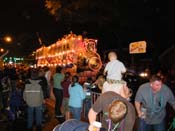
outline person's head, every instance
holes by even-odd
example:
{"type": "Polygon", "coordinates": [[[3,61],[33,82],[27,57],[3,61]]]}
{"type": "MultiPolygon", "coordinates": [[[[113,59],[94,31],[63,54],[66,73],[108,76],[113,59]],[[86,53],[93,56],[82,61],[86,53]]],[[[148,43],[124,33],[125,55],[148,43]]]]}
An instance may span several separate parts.
{"type": "Polygon", "coordinates": [[[102,75],[98,77],[96,81],[96,83],[99,89],[102,90],[104,82],[106,81],[105,77],[102,75]]]}
{"type": "Polygon", "coordinates": [[[116,52],[112,51],[108,53],[108,58],[110,61],[115,60],[117,59],[117,55],[116,52]]]}
{"type": "Polygon", "coordinates": [[[119,100],[114,100],[109,106],[109,107],[108,111],[109,117],[112,121],[113,123],[117,123],[121,121],[125,116],[127,113],[127,107],[125,103],[123,101],[119,100]]]}
{"type": "Polygon", "coordinates": [[[162,80],[160,76],[156,75],[152,75],[150,79],[150,83],[151,89],[154,91],[152,92],[156,92],[160,91],[160,90],[162,86],[162,80]]]}
{"type": "Polygon", "coordinates": [[[31,79],[36,80],[37,78],[38,80],[39,74],[37,69],[32,69],[31,72],[31,79]]]}
{"type": "Polygon", "coordinates": [[[79,77],[76,75],[75,74],[72,78],[72,84],[71,85],[72,87],[75,86],[75,83],[79,82],[79,77]]]}
{"type": "Polygon", "coordinates": [[[76,75],[75,74],[72,78],[72,82],[78,82],[79,81],[79,77],[76,75]]]}
{"type": "Polygon", "coordinates": [[[43,68],[45,72],[49,71],[49,67],[45,66],[43,67],[45,68],[43,68]]]}
{"type": "Polygon", "coordinates": [[[93,81],[92,77],[88,77],[86,81],[87,82],[91,84],[93,83],[93,81]]]}
{"type": "Polygon", "coordinates": [[[56,73],[61,73],[62,69],[62,67],[61,66],[57,66],[56,69],[56,73]]]}
{"type": "Polygon", "coordinates": [[[70,72],[66,72],[65,75],[65,79],[68,79],[71,75],[71,73],[70,72]]]}
{"type": "Polygon", "coordinates": [[[41,77],[45,76],[45,72],[44,69],[40,69],[39,72],[39,77],[41,77]]]}

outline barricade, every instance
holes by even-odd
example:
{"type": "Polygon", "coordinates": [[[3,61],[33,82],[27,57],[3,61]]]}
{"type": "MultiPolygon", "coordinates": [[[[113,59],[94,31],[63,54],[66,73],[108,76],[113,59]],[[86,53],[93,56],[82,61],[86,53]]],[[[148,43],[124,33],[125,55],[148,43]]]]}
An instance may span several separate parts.
{"type": "MultiPolygon", "coordinates": [[[[93,105],[97,99],[101,94],[102,93],[92,92],[91,93],[91,105],[93,105]]],[[[100,122],[102,122],[102,112],[101,112],[97,115],[97,119],[96,120],[100,122]]],[[[87,117],[85,115],[85,107],[84,106],[86,105],[83,104],[83,118],[87,117]]]]}

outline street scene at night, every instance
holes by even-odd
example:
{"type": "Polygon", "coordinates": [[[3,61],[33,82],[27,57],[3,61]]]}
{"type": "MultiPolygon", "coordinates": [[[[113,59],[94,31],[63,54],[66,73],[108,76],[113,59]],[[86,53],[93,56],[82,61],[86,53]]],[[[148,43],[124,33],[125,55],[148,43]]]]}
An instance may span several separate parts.
{"type": "Polygon", "coordinates": [[[0,131],[106,131],[175,131],[175,125],[175,42],[174,38],[175,30],[174,7],[172,2],[145,0],[113,0],[109,1],[91,0],[12,0],[1,1],[0,8],[0,114],[0,131]]]}

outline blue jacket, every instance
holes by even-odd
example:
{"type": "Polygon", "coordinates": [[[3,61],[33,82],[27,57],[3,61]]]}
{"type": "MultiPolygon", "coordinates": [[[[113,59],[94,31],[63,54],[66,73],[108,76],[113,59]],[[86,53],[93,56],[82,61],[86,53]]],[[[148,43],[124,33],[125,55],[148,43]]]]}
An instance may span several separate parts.
{"type": "Polygon", "coordinates": [[[85,91],[84,93],[83,88],[79,83],[75,83],[75,86],[71,87],[71,84],[69,87],[69,97],[70,95],[69,102],[69,106],[78,108],[82,107],[83,99],[85,99],[85,91]]]}

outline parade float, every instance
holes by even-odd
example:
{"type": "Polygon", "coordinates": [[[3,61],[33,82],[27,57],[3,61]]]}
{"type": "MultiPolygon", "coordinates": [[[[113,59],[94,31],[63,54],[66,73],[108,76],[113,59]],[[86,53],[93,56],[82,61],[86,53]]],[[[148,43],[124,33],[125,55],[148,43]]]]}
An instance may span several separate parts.
{"type": "Polygon", "coordinates": [[[37,66],[42,66],[40,67],[46,66],[53,67],[60,66],[64,67],[68,70],[74,73],[84,73],[87,74],[82,76],[88,76],[87,72],[88,73],[92,75],[99,71],[102,65],[101,59],[98,53],[97,52],[97,40],[95,39],[83,38],[82,35],[78,35],[71,33],[67,35],[65,35],[65,36],[49,46],[48,47],[44,46],[36,50],[36,54],[37,66]]]}

